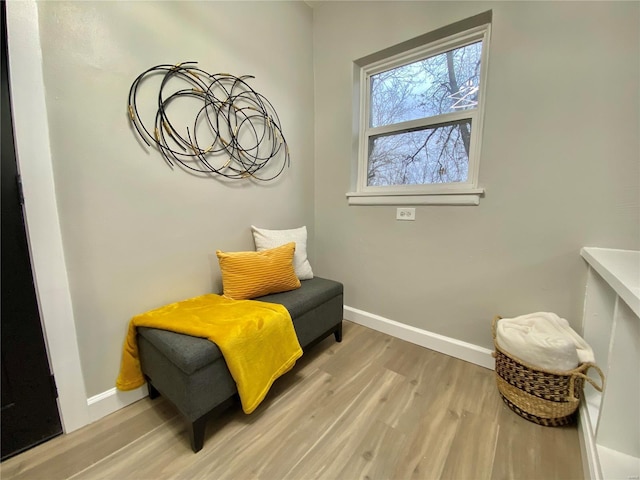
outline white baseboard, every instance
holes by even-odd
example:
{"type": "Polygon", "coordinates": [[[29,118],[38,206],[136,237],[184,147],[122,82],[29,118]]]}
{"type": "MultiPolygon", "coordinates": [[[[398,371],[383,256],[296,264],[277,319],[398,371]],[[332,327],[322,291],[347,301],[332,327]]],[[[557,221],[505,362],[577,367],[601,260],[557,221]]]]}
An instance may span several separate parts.
{"type": "Polygon", "coordinates": [[[351,307],[344,306],[344,315],[345,319],[392,336],[465,361],[490,369],[495,369],[495,363],[491,350],[472,344],[424,330],[397,322],[374,314],[351,307]]]}
{"type": "Polygon", "coordinates": [[[121,391],[114,388],[89,398],[87,402],[89,412],[90,422],[94,422],[110,414],[135,402],[147,396],[148,394],[147,386],[145,385],[130,391],[121,391]]]}

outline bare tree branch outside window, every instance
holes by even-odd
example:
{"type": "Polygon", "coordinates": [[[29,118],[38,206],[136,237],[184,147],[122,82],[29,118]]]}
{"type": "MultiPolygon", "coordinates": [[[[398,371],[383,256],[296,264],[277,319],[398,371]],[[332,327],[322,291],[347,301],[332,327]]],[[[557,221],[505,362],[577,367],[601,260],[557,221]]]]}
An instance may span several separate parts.
{"type": "MultiPolygon", "coordinates": [[[[477,109],[482,48],[482,41],[458,48],[409,64],[370,76],[370,107],[369,126],[374,128],[461,111],[477,109]]],[[[413,185],[464,182],[468,179],[469,156],[471,139],[472,122],[469,118],[403,131],[392,132],[370,137],[367,176],[367,186],[413,185]]]]}

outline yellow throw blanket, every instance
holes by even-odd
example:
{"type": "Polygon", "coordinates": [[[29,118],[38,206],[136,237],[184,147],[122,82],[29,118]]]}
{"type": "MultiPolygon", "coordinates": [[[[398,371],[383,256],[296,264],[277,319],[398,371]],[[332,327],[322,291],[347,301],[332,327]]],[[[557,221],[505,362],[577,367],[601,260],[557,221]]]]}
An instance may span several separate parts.
{"type": "Polygon", "coordinates": [[[275,380],[291,369],[302,353],[289,313],[283,305],[247,300],[231,300],[215,294],[207,294],[167,305],[136,316],[131,319],[124,344],[120,372],[116,382],[117,389],[132,390],[146,383],[140,365],[136,327],[151,327],[208,339],[218,346],[236,383],[244,412],[248,414],[254,411],[266,395],[275,380]]]}

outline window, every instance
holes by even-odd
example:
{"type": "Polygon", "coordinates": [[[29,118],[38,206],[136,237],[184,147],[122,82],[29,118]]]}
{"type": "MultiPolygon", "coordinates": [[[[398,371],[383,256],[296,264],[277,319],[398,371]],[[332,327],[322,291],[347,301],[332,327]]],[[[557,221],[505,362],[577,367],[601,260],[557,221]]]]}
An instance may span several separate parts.
{"type": "Polygon", "coordinates": [[[355,62],[356,89],[358,124],[357,172],[356,191],[348,194],[350,204],[478,204],[482,191],[477,186],[489,32],[492,12],[487,12],[378,53],[355,62]]]}

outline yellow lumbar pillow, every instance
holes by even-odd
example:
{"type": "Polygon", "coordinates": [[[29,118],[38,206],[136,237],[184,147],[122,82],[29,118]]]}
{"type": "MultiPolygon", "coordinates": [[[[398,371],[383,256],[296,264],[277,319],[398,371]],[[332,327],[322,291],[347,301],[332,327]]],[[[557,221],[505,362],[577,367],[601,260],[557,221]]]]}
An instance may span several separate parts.
{"type": "Polygon", "coordinates": [[[279,247],[258,252],[228,252],[216,251],[222,275],[223,293],[225,297],[237,300],[249,299],[273,293],[277,293],[292,290],[300,287],[301,285],[293,266],[293,258],[295,250],[295,242],[291,242],[279,247]]]}

